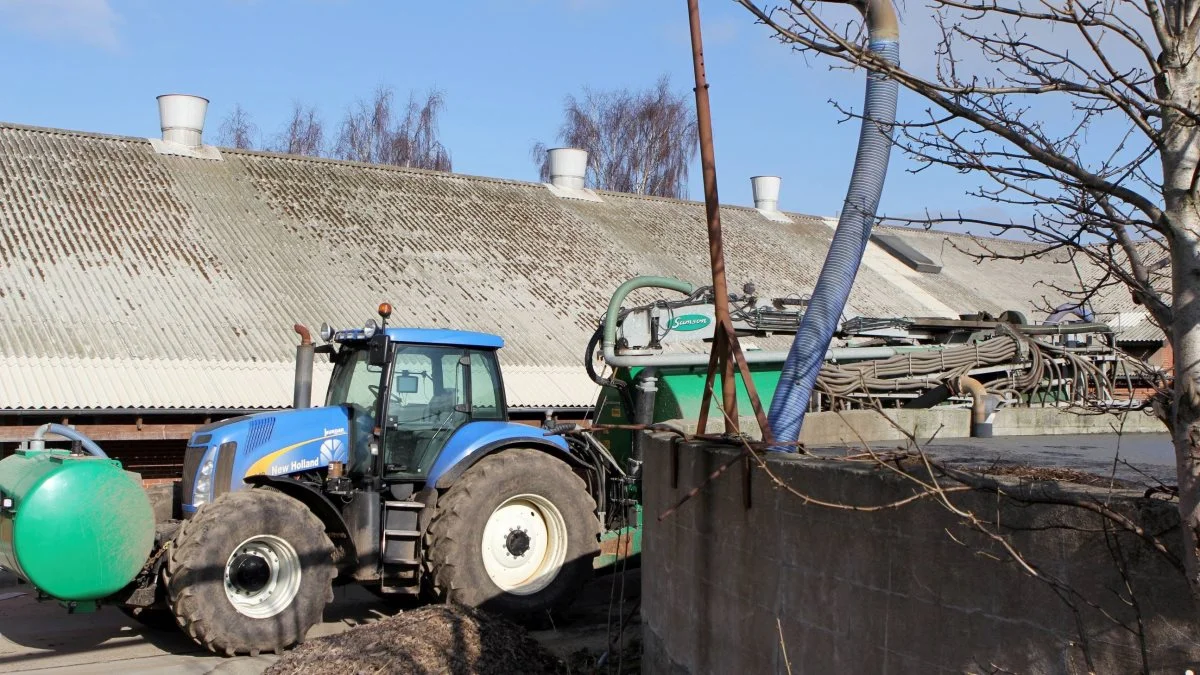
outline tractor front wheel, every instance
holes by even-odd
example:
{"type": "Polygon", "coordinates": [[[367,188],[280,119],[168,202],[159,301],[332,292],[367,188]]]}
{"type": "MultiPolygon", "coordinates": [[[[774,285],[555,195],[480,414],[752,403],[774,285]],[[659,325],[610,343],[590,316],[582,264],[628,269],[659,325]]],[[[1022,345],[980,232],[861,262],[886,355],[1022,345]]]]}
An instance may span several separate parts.
{"type": "Polygon", "coordinates": [[[475,606],[519,619],[564,607],[571,602],[584,582],[591,577],[600,529],[595,502],[583,482],[564,461],[538,450],[519,448],[500,451],[483,459],[468,470],[439,500],[436,513],[428,529],[425,550],[426,573],[438,598],[475,606]]]}
{"type": "Polygon", "coordinates": [[[321,620],[324,607],[332,600],[333,547],[320,520],[303,504],[279,492],[263,489],[247,489],[223,495],[200,509],[193,518],[184,522],[171,548],[166,577],[170,605],[179,625],[196,641],[213,652],[228,655],[279,652],[302,641],[309,629],[321,620]]]}

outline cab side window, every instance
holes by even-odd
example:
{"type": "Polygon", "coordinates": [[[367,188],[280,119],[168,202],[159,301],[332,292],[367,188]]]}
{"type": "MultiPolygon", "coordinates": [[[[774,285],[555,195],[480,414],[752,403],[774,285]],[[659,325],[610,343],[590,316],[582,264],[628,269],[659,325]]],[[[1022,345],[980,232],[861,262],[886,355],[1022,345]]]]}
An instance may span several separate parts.
{"type": "Polygon", "coordinates": [[[495,354],[490,352],[473,353],[471,363],[472,397],[472,417],[476,419],[493,420],[502,420],[504,416],[501,407],[502,398],[495,354]]]}

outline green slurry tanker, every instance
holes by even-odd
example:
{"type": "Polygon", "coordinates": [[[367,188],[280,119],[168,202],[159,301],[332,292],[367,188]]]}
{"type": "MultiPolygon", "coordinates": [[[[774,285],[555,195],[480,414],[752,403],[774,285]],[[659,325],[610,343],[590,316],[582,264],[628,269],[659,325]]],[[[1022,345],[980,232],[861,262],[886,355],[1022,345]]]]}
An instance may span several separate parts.
{"type": "Polygon", "coordinates": [[[117,461],[98,456],[77,456],[66,450],[48,450],[36,440],[0,463],[0,567],[12,570],[48,596],[70,600],[71,609],[95,608],[95,602],[119,592],[143,567],[154,543],[155,525],[152,508],[138,475],[125,471],[117,461]]]}

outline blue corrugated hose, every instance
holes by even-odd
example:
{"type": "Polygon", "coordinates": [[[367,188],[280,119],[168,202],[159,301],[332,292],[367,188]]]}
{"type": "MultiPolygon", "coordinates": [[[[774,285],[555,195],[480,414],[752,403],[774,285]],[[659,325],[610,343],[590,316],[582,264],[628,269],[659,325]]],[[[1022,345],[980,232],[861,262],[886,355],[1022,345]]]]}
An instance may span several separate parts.
{"type": "MultiPolygon", "coordinates": [[[[837,327],[866,248],[874,222],[890,155],[898,89],[896,82],[877,72],[869,72],[867,81],[863,119],[855,163],[844,207],[826,259],[786,361],[770,408],[769,423],[775,441],[781,443],[774,449],[793,452],[825,353],[837,327]]],[[[895,65],[900,61],[898,40],[871,40],[869,49],[895,65]]]]}

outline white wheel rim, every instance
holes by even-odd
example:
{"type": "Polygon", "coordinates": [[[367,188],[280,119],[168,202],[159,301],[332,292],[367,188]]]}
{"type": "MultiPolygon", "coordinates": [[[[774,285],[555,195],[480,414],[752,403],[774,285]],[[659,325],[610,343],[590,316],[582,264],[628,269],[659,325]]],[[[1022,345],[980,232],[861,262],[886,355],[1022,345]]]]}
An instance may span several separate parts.
{"type": "Polygon", "coordinates": [[[485,568],[490,578],[502,591],[517,595],[530,595],[547,587],[559,573],[565,560],[567,548],[567,534],[565,521],[557,508],[548,500],[538,495],[524,494],[509,498],[494,510],[484,527],[481,551],[485,568]]]}
{"type": "Polygon", "coordinates": [[[224,587],[227,598],[239,613],[252,618],[260,619],[272,617],[282,612],[292,603],[299,591],[302,572],[299,557],[295,550],[287,541],[272,535],[259,535],[245,540],[235,548],[226,562],[224,574],[224,587]]]}

